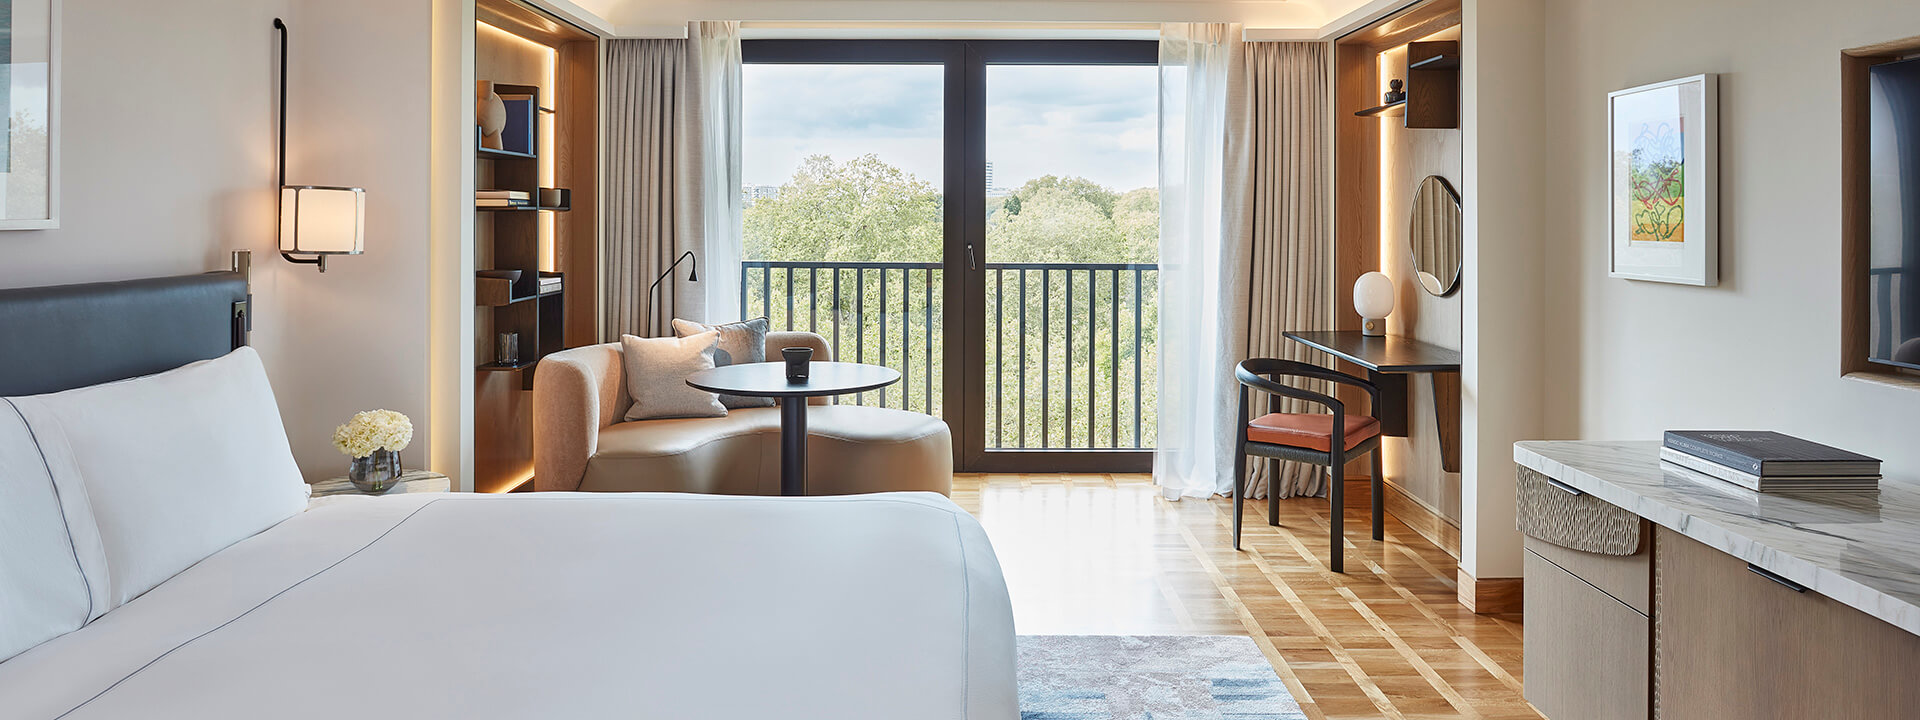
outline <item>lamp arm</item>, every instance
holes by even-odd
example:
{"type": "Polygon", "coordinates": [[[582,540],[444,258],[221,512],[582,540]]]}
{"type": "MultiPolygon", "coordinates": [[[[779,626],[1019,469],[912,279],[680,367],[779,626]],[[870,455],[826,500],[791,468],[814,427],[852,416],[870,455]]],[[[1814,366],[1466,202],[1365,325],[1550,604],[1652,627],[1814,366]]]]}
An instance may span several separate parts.
{"type": "Polygon", "coordinates": [[[689,282],[698,282],[697,273],[697,256],[691,251],[686,251],[675,260],[649,287],[647,295],[649,311],[647,318],[647,328],[650,332],[653,325],[657,305],[655,301],[657,289],[661,282],[670,277],[681,261],[692,260],[689,277],[689,282]]]}

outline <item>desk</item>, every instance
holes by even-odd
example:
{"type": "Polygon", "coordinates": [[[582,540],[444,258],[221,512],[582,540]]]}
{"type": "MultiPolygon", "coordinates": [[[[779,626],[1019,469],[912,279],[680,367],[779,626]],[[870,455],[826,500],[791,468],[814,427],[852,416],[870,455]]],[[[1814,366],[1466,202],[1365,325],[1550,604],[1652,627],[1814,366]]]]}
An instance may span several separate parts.
{"type": "Polygon", "coordinates": [[[1303,331],[1284,333],[1286,338],[1365,368],[1370,381],[1379,387],[1382,407],[1375,409],[1384,436],[1403,437],[1408,435],[1409,399],[1407,376],[1411,374],[1427,374],[1431,376],[1443,471],[1460,472],[1460,450],[1459,374],[1462,358],[1459,351],[1399,336],[1367,336],[1357,331],[1303,331]]]}

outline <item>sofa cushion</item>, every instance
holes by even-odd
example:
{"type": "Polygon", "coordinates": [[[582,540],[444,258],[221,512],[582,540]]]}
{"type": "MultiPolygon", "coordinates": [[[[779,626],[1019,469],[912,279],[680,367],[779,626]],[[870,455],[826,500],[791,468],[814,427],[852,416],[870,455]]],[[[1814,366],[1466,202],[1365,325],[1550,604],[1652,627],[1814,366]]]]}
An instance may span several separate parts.
{"type": "MultiPolygon", "coordinates": [[[[672,320],[672,327],[678,337],[686,338],[708,331],[718,332],[720,337],[714,360],[714,367],[765,362],[769,320],[762,317],[733,323],[710,325],[677,318],[672,320]]],[[[774,399],[769,397],[754,397],[720,394],[719,398],[724,407],[731,409],[754,407],[768,407],[774,405],[774,399]]]]}
{"type": "MultiPolygon", "coordinates": [[[[781,416],[777,408],[751,408],[734,411],[724,418],[681,419],[620,423],[599,432],[597,453],[591,457],[579,491],[672,491],[735,494],[779,494],[781,416]]],[[[837,405],[808,408],[808,495],[826,495],[908,490],[948,493],[951,489],[952,449],[950,433],[944,421],[924,414],[876,407],[837,405]]]]}
{"type": "Polygon", "coordinates": [[[621,340],[627,390],[634,401],[624,417],[629,421],[669,418],[723,417],[727,411],[714,394],[688,385],[686,379],[695,372],[712,368],[720,334],[710,331],[683,338],[642,338],[626,334],[621,340]]]}

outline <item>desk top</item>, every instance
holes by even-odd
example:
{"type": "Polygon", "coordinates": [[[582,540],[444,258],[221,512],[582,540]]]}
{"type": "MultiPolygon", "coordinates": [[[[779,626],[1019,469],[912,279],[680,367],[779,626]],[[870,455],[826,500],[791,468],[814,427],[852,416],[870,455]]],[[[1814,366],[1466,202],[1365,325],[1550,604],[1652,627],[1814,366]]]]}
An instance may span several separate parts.
{"type": "Polygon", "coordinates": [[[1514,455],[1518,463],[1664,527],[1915,634],[1920,634],[1920,554],[1913,549],[1920,540],[1920,485],[1914,478],[1889,475],[1882,480],[1879,493],[1788,494],[1756,492],[1666,466],[1659,459],[1660,442],[1529,441],[1516,443],[1514,455]]]}
{"type": "Polygon", "coordinates": [[[1302,331],[1285,333],[1285,337],[1375,371],[1389,373],[1442,372],[1459,372],[1463,360],[1459,351],[1400,336],[1366,336],[1357,331],[1302,331]]]}
{"type": "Polygon", "coordinates": [[[901,375],[898,371],[882,366],[857,363],[814,361],[809,364],[809,378],[801,382],[789,382],[785,377],[785,362],[746,363],[719,367],[693,373],[686,381],[688,385],[706,391],[734,395],[764,397],[806,397],[849,394],[880,388],[900,380],[901,375]]]}

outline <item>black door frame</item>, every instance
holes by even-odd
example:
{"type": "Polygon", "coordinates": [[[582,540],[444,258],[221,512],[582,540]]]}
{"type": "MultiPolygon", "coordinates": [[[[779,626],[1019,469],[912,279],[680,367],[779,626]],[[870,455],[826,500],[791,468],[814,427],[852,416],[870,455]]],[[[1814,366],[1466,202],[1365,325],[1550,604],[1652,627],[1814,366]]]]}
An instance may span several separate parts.
{"type": "Polygon", "coordinates": [[[1159,54],[1156,40],[746,40],[741,44],[745,64],[935,64],[944,66],[943,159],[943,306],[949,308],[942,359],[947,375],[941,397],[949,422],[957,424],[953,451],[956,470],[971,472],[1145,472],[1151,470],[1152,450],[986,450],[985,404],[988,392],[985,377],[986,91],[987,65],[1155,65],[1159,54]]]}

